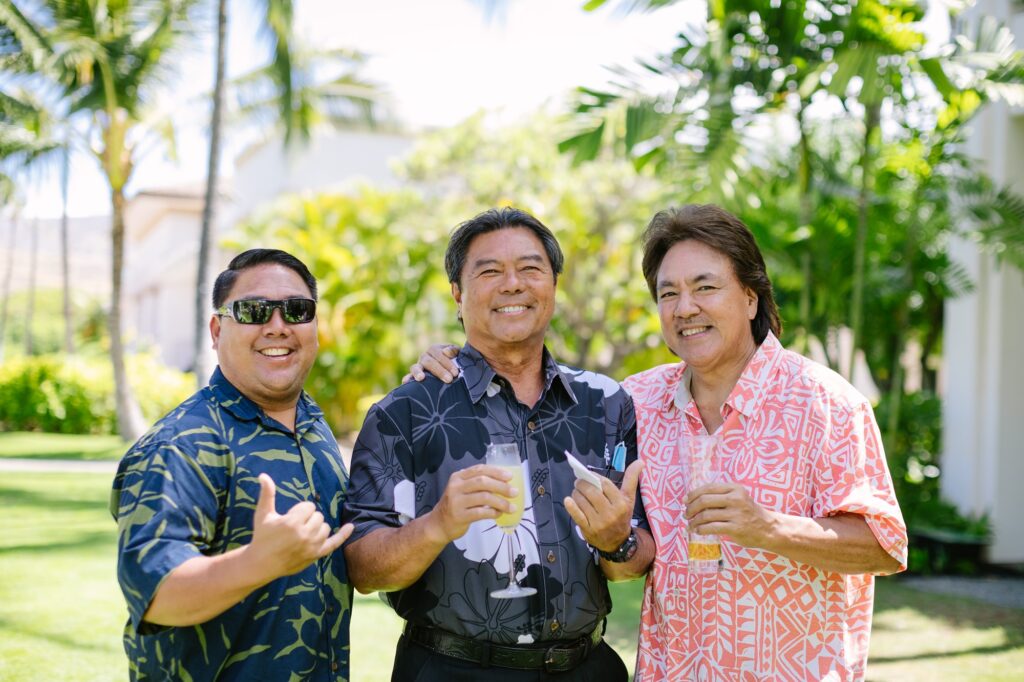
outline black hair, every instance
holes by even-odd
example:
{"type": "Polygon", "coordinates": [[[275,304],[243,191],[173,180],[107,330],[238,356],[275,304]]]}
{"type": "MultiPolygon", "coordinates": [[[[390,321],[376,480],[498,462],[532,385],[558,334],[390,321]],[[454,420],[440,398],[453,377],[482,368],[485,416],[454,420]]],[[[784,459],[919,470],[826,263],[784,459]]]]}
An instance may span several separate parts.
{"type": "Polygon", "coordinates": [[[651,220],[643,234],[643,251],[642,270],[652,296],[657,302],[657,275],[664,257],[674,244],[688,240],[698,241],[725,255],[731,261],[734,272],[742,285],[755,293],[758,298],[757,311],[751,323],[751,329],[756,343],[761,345],[770,329],[777,337],[781,334],[782,325],[763,257],[750,230],[740,219],[718,206],[692,204],[679,207],[674,207],[658,212],[651,220]]]}
{"type": "Polygon", "coordinates": [[[553,271],[555,282],[562,271],[564,263],[564,256],[557,240],[551,230],[527,212],[511,207],[504,207],[485,211],[457,226],[451,235],[445,256],[445,266],[449,282],[458,284],[467,256],[471,242],[479,235],[501,229],[516,228],[524,228],[533,232],[542,243],[553,271]]]}
{"type": "Polygon", "coordinates": [[[226,269],[217,276],[212,291],[212,301],[214,310],[219,309],[224,303],[240,272],[250,268],[265,264],[279,264],[296,272],[309,288],[313,300],[317,300],[317,283],[315,278],[304,263],[294,256],[284,251],[276,249],[256,248],[241,252],[231,260],[226,269]]]}

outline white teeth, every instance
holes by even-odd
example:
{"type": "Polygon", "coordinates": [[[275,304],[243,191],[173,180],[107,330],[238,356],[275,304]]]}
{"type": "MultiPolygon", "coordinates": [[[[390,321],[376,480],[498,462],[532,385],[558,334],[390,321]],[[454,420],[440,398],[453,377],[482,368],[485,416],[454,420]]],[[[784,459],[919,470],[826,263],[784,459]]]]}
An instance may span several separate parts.
{"type": "Polygon", "coordinates": [[[268,348],[260,351],[260,353],[266,356],[275,357],[287,355],[292,351],[286,348],[268,348]]]}
{"type": "Polygon", "coordinates": [[[521,306],[507,306],[498,308],[497,311],[500,313],[505,313],[518,312],[525,311],[528,307],[520,305],[521,306]]]}
{"type": "Polygon", "coordinates": [[[682,331],[680,335],[686,337],[694,335],[700,333],[709,329],[710,327],[704,326],[706,327],[693,328],[682,331]]]}

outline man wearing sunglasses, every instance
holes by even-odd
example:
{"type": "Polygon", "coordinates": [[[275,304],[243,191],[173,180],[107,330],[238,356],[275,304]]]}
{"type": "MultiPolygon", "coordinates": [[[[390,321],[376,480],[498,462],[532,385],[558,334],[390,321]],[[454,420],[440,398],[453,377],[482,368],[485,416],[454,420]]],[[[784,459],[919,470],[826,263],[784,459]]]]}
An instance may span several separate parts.
{"type": "Polygon", "coordinates": [[[281,250],[253,249],[236,256],[214,284],[210,332],[219,362],[209,384],[158,422],[123,458],[114,482],[111,507],[119,528],[118,577],[130,612],[123,636],[132,679],[255,680],[346,680],[348,676],[350,592],[343,553],[334,551],[350,536],[352,525],[342,526],[340,516],[348,478],[338,446],[318,407],[302,388],[317,354],[316,281],[302,262],[281,250]]]}

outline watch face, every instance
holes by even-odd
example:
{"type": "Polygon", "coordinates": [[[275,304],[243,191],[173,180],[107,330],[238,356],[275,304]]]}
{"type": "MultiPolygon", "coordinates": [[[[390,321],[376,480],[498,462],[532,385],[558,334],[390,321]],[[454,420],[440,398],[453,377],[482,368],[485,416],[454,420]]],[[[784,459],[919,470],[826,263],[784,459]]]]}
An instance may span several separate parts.
{"type": "Polygon", "coordinates": [[[623,561],[628,561],[634,556],[638,548],[638,539],[635,532],[631,531],[623,547],[624,552],[623,561]]]}

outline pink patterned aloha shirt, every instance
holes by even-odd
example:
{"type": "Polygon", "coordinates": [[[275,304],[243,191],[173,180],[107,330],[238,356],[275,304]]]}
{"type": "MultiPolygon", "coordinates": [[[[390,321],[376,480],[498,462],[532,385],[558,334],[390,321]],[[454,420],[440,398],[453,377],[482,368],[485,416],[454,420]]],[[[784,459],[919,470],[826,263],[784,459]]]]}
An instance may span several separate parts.
{"type": "MultiPolygon", "coordinates": [[[[681,436],[706,433],[689,390],[689,375],[683,363],[657,367],[630,377],[624,383],[634,398],[638,424],[639,458],[645,462],[640,489],[658,551],[645,587],[635,682],[863,680],[865,673],[872,614],[873,575],[844,575],[820,570],[763,550],[746,548],[722,538],[723,569],[715,576],[688,572],[686,521],[683,513],[686,482],[677,444],[681,436]]],[[[906,568],[907,534],[888,470],[878,429],[869,402],[837,374],[781,346],[770,332],[741,376],[722,409],[720,465],[726,479],[742,484],[759,505],[779,512],[816,518],[846,512],[862,514],[881,546],[906,568]]]]}

